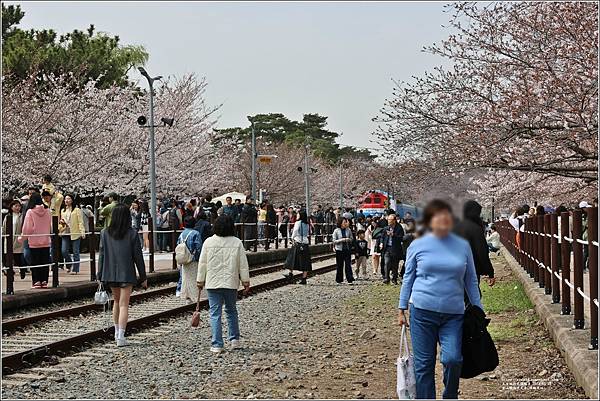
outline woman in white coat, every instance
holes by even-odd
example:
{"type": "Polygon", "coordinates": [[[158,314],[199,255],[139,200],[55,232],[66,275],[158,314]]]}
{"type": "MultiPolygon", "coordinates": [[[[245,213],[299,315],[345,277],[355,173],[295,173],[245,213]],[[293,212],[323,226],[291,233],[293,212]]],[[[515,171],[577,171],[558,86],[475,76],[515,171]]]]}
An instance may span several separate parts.
{"type": "Polygon", "coordinates": [[[229,215],[222,215],[216,219],[213,228],[214,235],[208,238],[203,245],[198,266],[197,285],[200,291],[205,287],[207,293],[212,334],[211,352],[218,353],[222,352],[224,347],[221,322],[223,304],[225,304],[225,311],[228,323],[228,338],[230,342],[231,348],[240,348],[240,337],[238,317],[236,306],[238,288],[241,282],[247,293],[250,285],[248,262],[242,241],[234,236],[234,221],[229,215]]]}

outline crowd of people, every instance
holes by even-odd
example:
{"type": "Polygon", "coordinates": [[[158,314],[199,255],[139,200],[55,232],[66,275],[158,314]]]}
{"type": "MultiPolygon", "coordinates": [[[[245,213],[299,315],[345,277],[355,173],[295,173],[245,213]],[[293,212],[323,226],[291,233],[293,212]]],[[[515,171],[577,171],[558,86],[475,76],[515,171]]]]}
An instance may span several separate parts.
{"type": "MultiPolygon", "coordinates": [[[[461,346],[465,309],[470,306],[483,310],[479,285],[483,276],[491,287],[496,283],[490,253],[498,252],[501,245],[494,223],[482,220],[482,206],[472,199],[464,203],[462,220],[455,217],[449,204],[440,200],[432,200],[424,209],[422,218],[417,219],[409,213],[399,216],[391,209],[379,216],[365,215],[361,210],[316,206],[310,213],[301,208],[274,206],[266,200],[257,205],[249,195],[244,200],[227,197],[224,205],[207,197],[185,201],[162,198],[157,209],[156,228],[159,234],[157,249],[174,252],[180,267],[180,277],[176,295],[190,303],[198,301],[202,290],[206,290],[212,334],[210,351],[223,353],[224,343],[221,323],[223,304],[228,323],[228,338],[231,348],[240,348],[240,324],[236,308],[237,292],[241,284],[246,292],[251,287],[246,251],[259,243],[267,249],[274,241],[289,240],[291,244],[284,266],[286,279],[296,281],[295,271],[301,271],[297,284],[306,285],[312,268],[311,255],[312,243],[330,242],[335,255],[337,268],[335,278],[337,285],[352,284],[356,280],[379,280],[386,285],[402,283],[399,299],[398,324],[411,327],[417,398],[435,398],[435,368],[437,343],[441,346],[441,360],[444,370],[444,398],[457,398],[462,361],[461,346]],[[173,231],[177,234],[175,245],[169,241],[173,231]],[[352,266],[352,255],[357,263],[352,266]]],[[[75,196],[58,192],[48,176],[44,176],[41,191],[31,188],[25,199],[11,201],[4,225],[12,217],[14,266],[31,266],[32,288],[44,288],[48,285],[49,265],[53,259],[51,243],[52,217],[58,217],[63,259],[71,274],[78,274],[80,258],[80,242],[89,230],[89,208],[78,206],[75,196]]],[[[104,227],[100,234],[98,281],[112,292],[115,339],[118,346],[128,345],[125,337],[130,295],[135,286],[148,287],[143,252],[149,248],[148,228],[150,216],[147,202],[138,200],[128,205],[119,201],[117,193],[111,193],[103,201],[98,213],[104,227]]],[[[515,229],[518,244],[527,218],[548,213],[570,211],[563,204],[553,210],[537,205],[530,207],[525,205],[515,209],[509,220],[515,229]]],[[[584,216],[584,240],[587,231],[586,210],[590,205],[582,201],[578,206],[584,216]]]]}

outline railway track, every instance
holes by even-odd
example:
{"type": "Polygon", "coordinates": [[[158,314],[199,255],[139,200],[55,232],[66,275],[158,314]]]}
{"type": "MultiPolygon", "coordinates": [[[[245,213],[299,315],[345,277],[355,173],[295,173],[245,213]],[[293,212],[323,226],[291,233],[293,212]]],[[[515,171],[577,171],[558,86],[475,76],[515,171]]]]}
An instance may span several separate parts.
{"type": "MultiPolygon", "coordinates": [[[[9,375],[23,369],[30,368],[44,361],[51,362],[53,356],[66,356],[71,353],[82,351],[93,342],[114,340],[114,328],[110,313],[98,313],[100,306],[93,304],[70,308],[3,322],[3,326],[10,322],[8,334],[3,334],[2,343],[2,375],[9,375]],[[17,326],[20,320],[24,326],[17,326]],[[61,318],[72,318],[66,320],[61,318]]],[[[181,299],[172,297],[175,287],[171,286],[142,293],[130,307],[127,335],[159,325],[169,319],[194,310],[196,304],[182,304],[181,299]]],[[[252,286],[250,295],[287,285],[294,282],[282,277],[261,278],[252,286]]],[[[251,276],[264,276],[282,269],[283,263],[251,269],[251,276]]],[[[329,272],[335,268],[335,263],[331,261],[313,269],[312,275],[329,272]]],[[[313,263],[333,258],[331,253],[312,257],[313,263]]],[[[200,306],[203,310],[208,308],[208,299],[203,299],[200,306]]]]}
{"type": "MultiPolygon", "coordinates": [[[[30,315],[17,318],[2,320],[2,329],[3,335],[11,334],[17,331],[21,331],[30,326],[47,320],[77,316],[94,312],[101,312],[104,306],[93,303],[88,303],[82,305],[74,306],[30,315]]],[[[150,299],[176,293],[175,292],[177,286],[171,285],[152,290],[142,291],[136,292],[131,295],[130,304],[135,304],[150,299]]],[[[268,265],[255,267],[250,269],[250,276],[253,277],[283,269],[283,263],[277,263],[268,265]]],[[[315,262],[326,259],[331,258],[334,254],[327,254],[315,256],[311,259],[315,262]]]]}

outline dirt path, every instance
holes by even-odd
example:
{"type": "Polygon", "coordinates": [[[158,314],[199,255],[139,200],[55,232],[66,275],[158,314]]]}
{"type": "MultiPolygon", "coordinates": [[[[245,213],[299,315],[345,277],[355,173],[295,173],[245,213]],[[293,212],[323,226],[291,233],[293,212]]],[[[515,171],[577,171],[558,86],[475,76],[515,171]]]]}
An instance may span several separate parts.
{"type": "MultiPolygon", "coordinates": [[[[238,375],[235,381],[219,389],[221,396],[243,396],[233,388],[242,384],[257,389],[258,397],[305,398],[395,398],[395,361],[398,353],[399,333],[396,318],[399,286],[385,286],[373,280],[354,286],[351,296],[342,298],[335,307],[317,311],[305,311],[305,316],[311,316],[309,324],[305,325],[302,342],[308,346],[279,356],[285,365],[272,372],[268,366],[238,375]],[[263,392],[268,384],[268,391],[263,392]]],[[[533,311],[532,306],[502,257],[493,256],[498,284],[492,289],[482,284],[485,307],[492,320],[490,330],[499,349],[500,365],[494,372],[472,379],[461,381],[460,399],[516,398],[527,399],[551,398],[555,399],[586,398],[583,390],[577,386],[563,359],[533,311]]],[[[438,397],[442,398],[441,367],[438,362],[437,375],[438,397]]],[[[318,284],[314,283],[314,291],[318,291],[318,284]]],[[[347,293],[348,286],[339,289],[347,293]]]]}

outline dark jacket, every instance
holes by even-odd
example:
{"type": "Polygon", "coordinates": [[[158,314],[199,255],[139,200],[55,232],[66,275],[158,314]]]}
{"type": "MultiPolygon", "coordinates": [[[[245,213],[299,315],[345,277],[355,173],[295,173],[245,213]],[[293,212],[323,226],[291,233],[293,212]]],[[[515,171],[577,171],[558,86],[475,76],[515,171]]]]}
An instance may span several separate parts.
{"type": "Polygon", "coordinates": [[[212,236],[212,228],[210,224],[207,220],[201,219],[199,219],[196,223],[194,227],[194,230],[198,232],[200,235],[202,243],[211,236],[212,236]]]}
{"type": "MultiPolygon", "coordinates": [[[[392,243],[391,250],[392,254],[398,257],[402,257],[403,253],[403,248],[402,243],[404,236],[404,230],[400,224],[396,223],[393,231],[392,238],[392,243]]],[[[388,243],[389,237],[388,230],[391,226],[386,226],[383,231],[378,243],[383,244],[382,253],[385,253],[389,247],[388,243]]]]}
{"type": "Polygon", "coordinates": [[[245,204],[242,209],[241,216],[241,222],[244,223],[257,223],[258,213],[255,206],[251,204],[245,204]]]}
{"type": "Polygon", "coordinates": [[[463,210],[463,220],[455,225],[454,232],[469,242],[473,255],[477,276],[485,275],[490,277],[494,277],[494,272],[492,264],[489,258],[489,250],[485,236],[484,226],[480,216],[482,208],[480,204],[475,201],[471,200],[465,203],[463,210]]]}
{"type": "Polygon", "coordinates": [[[499,360],[496,348],[490,335],[487,329],[490,319],[487,319],[483,310],[476,306],[468,305],[465,311],[463,325],[462,352],[463,356],[463,361],[461,373],[461,378],[472,378],[486,372],[492,371],[499,365],[499,360]]]}
{"type": "Polygon", "coordinates": [[[101,282],[108,283],[108,282],[136,284],[146,280],[145,263],[143,258],[142,249],[138,233],[135,229],[130,228],[123,239],[119,240],[112,238],[105,229],[101,230],[98,270],[98,278],[101,282]],[[136,278],[136,267],[137,269],[138,278],[136,278]]]}

